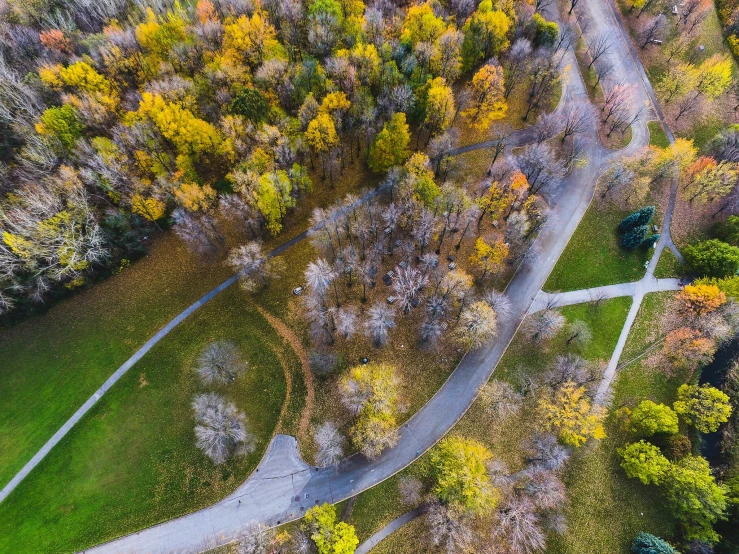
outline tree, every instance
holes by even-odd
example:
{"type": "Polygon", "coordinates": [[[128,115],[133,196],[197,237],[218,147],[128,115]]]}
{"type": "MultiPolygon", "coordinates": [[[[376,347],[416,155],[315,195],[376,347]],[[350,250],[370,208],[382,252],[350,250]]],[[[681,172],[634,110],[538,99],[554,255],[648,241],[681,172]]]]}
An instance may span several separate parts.
{"type": "Polygon", "coordinates": [[[432,450],[430,462],[434,481],[433,492],[444,503],[475,515],[481,515],[487,513],[495,507],[500,494],[493,486],[487,471],[486,464],[493,458],[491,453],[484,445],[474,440],[455,436],[451,436],[444,439],[432,450]]]}
{"type": "Polygon", "coordinates": [[[227,384],[234,381],[242,373],[247,369],[247,364],[243,359],[238,349],[234,343],[229,341],[217,341],[208,344],[198,359],[196,370],[202,381],[205,385],[218,384],[227,384]]]}
{"type": "Polygon", "coordinates": [[[568,334],[569,336],[566,342],[568,345],[573,343],[579,346],[584,346],[588,344],[592,338],[592,334],[588,325],[584,320],[575,320],[568,325],[568,334]]]}
{"type": "Polygon", "coordinates": [[[397,442],[398,436],[396,420],[398,393],[398,383],[394,367],[387,364],[372,363],[352,368],[339,382],[343,404],[359,417],[350,432],[354,443],[364,455],[371,459],[377,458],[385,448],[394,446],[397,442]]]}
{"type": "Polygon", "coordinates": [[[336,509],[333,505],[325,504],[313,507],[306,512],[302,526],[305,531],[309,533],[317,549],[319,554],[353,554],[359,543],[354,527],[344,522],[336,522],[336,509]]]}
{"type": "Polygon", "coordinates": [[[428,83],[426,103],[426,112],[424,122],[430,131],[431,135],[441,134],[451,123],[456,113],[456,106],[453,91],[446,81],[443,77],[436,77],[428,83]]]}
{"type": "Polygon", "coordinates": [[[266,118],[269,108],[268,100],[257,90],[253,88],[244,88],[239,91],[231,102],[230,107],[230,112],[241,116],[252,122],[257,123],[262,121],[266,118]]]}
{"type": "Polygon", "coordinates": [[[461,313],[457,331],[457,335],[460,342],[468,349],[478,348],[494,338],[497,333],[497,318],[493,309],[485,301],[478,301],[465,308],[461,313]]]}
{"type": "Polygon", "coordinates": [[[681,415],[687,424],[695,426],[697,430],[703,433],[708,433],[717,431],[721,423],[725,423],[730,417],[732,410],[728,395],[716,388],[708,385],[695,385],[683,384],[678,389],[678,397],[673,406],[676,412],[681,415]]]}
{"type": "Polygon", "coordinates": [[[717,54],[707,59],[699,66],[696,87],[698,93],[704,95],[710,99],[716,98],[728,90],[732,82],[732,65],[731,61],[728,57],[717,54]]]}
{"type": "Polygon", "coordinates": [[[406,122],[406,117],[403,112],[392,114],[390,119],[383,127],[370,147],[368,159],[368,165],[375,173],[384,173],[394,166],[402,165],[408,158],[410,154],[408,147],[410,140],[409,128],[406,122]]]}
{"type": "Polygon", "coordinates": [[[503,70],[500,65],[488,63],[477,71],[468,85],[471,101],[468,108],[462,112],[463,116],[469,119],[472,126],[479,129],[487,129],[493,121],[503,118],[507,110],[507,106],[504,96],[504,85],[503,70]]]}
{"type": "Polygon", "coordinates": [[[508,246],[501,240],[496,241],[491,245],[486,242],[482,237],[478,237],[476,241],[474,253],[470,257],[470,262],[483,270],[481,280],[484,280],[486,275],[491,271],[497,271],[501,266],[508,254],[509,250],[508,246]]]}
{"type": "Polygon", "coordinates": [[[507,382],[494,379],[480,387],[478,399],[488,414],[504,419],[509,416],[516,414],[520,408],[523,401],[522,395],[515,391],[513,387],[507,382]]]}
{"type": "Polygon", "coordinates": [[[611,45],[608,34],[604,32],[598,35],[588,44],[587,49],[591,60],[588,69],[594,64],[603,56],[610,52],[612,46],[611,45]]]}
{"type": "Polygon", "coordinates": [[[195,433],[198,447],[216,464],[222,464],[233,454],[244,455],[250,453],[254,450],[256,439],[248,430],[244,414],[238,410],[234,404],[214,393],[204,393],[196,396],[192,405],[196,420],[195,433]]]}
{"type": "Polygon", "coordinates": [[[573,382],[568,382],[552,395],[546,395],[539,399],[538,408],[545,426],[549,429],[557,433],[561,442],[566,445],[579,447],[589,438],[601,439],[605,437],[605,433],[602,422],[604,417],[603,411],[599,409],[591,409],[591,403],[585,395],[585,387],[577,387],[573,382]]]}
{"type": "Polygon", "coordinates": [[[537,342],[543,340],[548,340],[552,338],[564,327],[566,320],[559,312],[551,309],[547,309],[527,317],[525,324],[525,328],[533,340],[537,342]]]}
{"type": "Polygon", "coordinates": [[[645,532],[640,532],[635,538],[631,546],[631,554],[679,554],[673,547],[663,540],[655,536],[645,532]]]}
{"type": "Polygon", "coordinates": [[[699,316],[714,311],[726,302],[726,296],[717,285],[700,283],[686,285],[680,293],[680,298],[684,303],[687,310],[699,316]]]}
{"type": "MultiPolygon", "coordinates": [[[[338,276],[337,273],[326,260],[319,258],[314,262],[310,262],[307,267],[304,274],[307,285],[316,291],[325,305],[326,301],[326,294],[332,284],[338,276]]],[[[335,288],[337,306],[339,304],[338,293],[335,288]]]]}
{"type": "Polygon", "coordinates": [[[395,311],[390,307],[379,301],[368,310],[369,317],[365,324],[365,329],[368,335],[372,337],[376,346],[381,346],[387,342],[390,330],[395,327],[395,311]]]}
{"type": "Polygon", "coordinates": [[[529,452],[528,461],[535,467],[550,471],[560,469],[566,462],[569,458],[571,450],[561,445],[553,435],[549,434],[537,434],[527,441],[526,447],[529,452]]]}
{"type": "Polygon", "coordinates": [[[727,504],[727,492],[726,488],[717,484],[711,472],[710,464],[702,457],[689,455],[671,465],[671,469],[665,479],[665,488],[668,501],[674,514],[684,527],[684,537],[689,540],[703,540],[714,543],[719,537],[712,527],[715,522],[723,517],[727,504]]]}
{"type": "Polygon", "coordinates": [[[343,448],[344,438],[332,421],[327,421],[315,428],[314,435],[314,441],[318,449],[316,456],[316,464],[320,466],[336,466],[342,458],[344,453],[343,448]]]}
{"type": "Polygon", "coordinates": [[[328,113],[322,112],[317,115],[313,120],[311,120],[305,133],[305,139],[308,144],[313,150],[321,155],[324,175],[325,177],[325,163],[326,153],[337,145],[339,141],[333,118],[328,113]]]}
{"type": "Polygon", "coordinates": [[[419,270],[409,266],[407,267],[396,267],[395,271],[396,275],[392,283],[392,289],[402,308],[404,313],[408,313],[410,309],[419,303],[418,296],[421,290],[425,287],[428,282],[428,277],[419,270]]]}
{"type": "Polygon", "coordinates": [[[425,3],[412,6],[408,9],[401,31],[401,41],[408,43],[414,47],[420,43],[432,42],[441,36],[446,27],[443,19],[435,15],[430,3],[425,3]]]}
{"type": "Polygon", "coordinates": [[[266,286],[269,278],[273,278],[278,276],[283,264],[279,263],[276,258],[270,257],[263,253],[261,242],[255,241],[235,248],[230,251],[227,262],[232,268],[238,272],[239,280],[242,287],[248,291],[253,291],[262,286],[266,286]]]}
{"type": "Polygon", "coordinates": [[[621,233],[625,233],[637,227],[649,224],[655,212],[655,206],[647,206],[632,213],[621,221],[618,226],[618,231],[621,233]]]}
{"type": "Polygon", "coordinates": [[[447,554],[453,554],[459,552],[467,552],[471,551],[475,533],[472,527],[472,519],[455,507],[438,502],[432,502],[426,512],[426,520],[433,544],[442,547],[447,554]]]}
{"type": "Polygon", "coordinates": [[[500,511],[498,524],[494,532],[495,536],[503,539],[507,547],[505,551],[514,554],[525,554],[542,551],[545,547],[547,537],[541,527],[541,521],[536,512],[536,507],[530,499],[525,497],[515,497],[500,511]]]}
{"type": "Polygon", "coordinates": [[[40,121],[36,126],[36,130],[39,134],[49,136],[57,139],[63,148],[67,151],[71,151],[78,139],[82,136],[83,126],[79,119],[76,110],[71,106],[66,104],[60,107],[52,107],[47,109],[40,117],[40,121]]]}
{"type": "Polygon", "coordinates": [[[416,506],[421,502],[424,485],[419,479],[409,476],[402,476],[398,482],[398,490],[403,503],[408,506],[416,506]]]}
{"type": "Polygon", "coordinates": [[[713,358],[716,348],[714,341],[707,337],[703,336],[701,332],[687,327],[681,327],[670,332],[666,337],[663,346],[663,352],[676,368],[693,372],[699,367],[710,362],[713,358]]]}
{"type": "Polygon", "coordinates": [[[640,442],[627,444],[624,448],[619,448],[618,452],[622,459],[621,466],[625,471],[628,478],[637,478],[644,484],[654,483],[659,485],[670,470],[670,463],[668,459],[663,456],[659,448],[645,441],[641,440],[640,442]]]}
{"type": "Polygon", "coordinates": [[[644,29],[642,36],[642,49],[644,49],[648,44],[656,42],[662,38],[664,28],[667,23],[667,17],[663,14],[659,14],[648,23],[644,29]]]}
{"type": "Polygon", "coordinates": [[[687,246],[683,251],[687,264],[700,275],[711,277],[726,277],[736,274],[739,269],[739,248],[727,244],[716,239],[710,239],[687,246]]]}
{"type": "Polygon", "coordinates": [[[462,49],[463,71],[468,71],[481,61],[497,55],[508,46],[507,36],[512,22],[506,13],[498,9],[494,9],[492,0],[483,0],[479,5],[477,10],[473,13],[463,26],[464,38],[462,49]]]}
{"type": "Polygon", "coordinates": [[[646,240],[649,229],[645,224],[641,226],[635,227],[625,233],[624,234],[621,239],[622,246],[627,249],[634,249],[640,246],[646,240]]]}
{"type": "Polygon", "coordinates": [[[657,404],[650,400],[644,400],[633,410],[630,416],[630,428],[632,432],[641,437],[650,437],[656,434],[666,434],[670,435],[678,433],[679,429],[678,424],[678,416],[669,406],[662,404],[657,404]]]}

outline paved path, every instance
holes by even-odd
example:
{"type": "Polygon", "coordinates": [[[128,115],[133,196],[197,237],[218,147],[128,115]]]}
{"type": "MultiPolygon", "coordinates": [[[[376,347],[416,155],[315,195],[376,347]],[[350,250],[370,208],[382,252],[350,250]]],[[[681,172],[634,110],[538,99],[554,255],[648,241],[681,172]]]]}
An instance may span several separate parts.
{"type": "MultiPolygon", "coordinates": [[[[2,502],[51,450],[79,421],[106,392],[134,365],[153,347],[189,316],[221,292],[238,281],[238,275],[234,275],[207,293],[179,314],[152,337],[111,375],[104,383],[62,426],[6,485],[0,491],[0,502],[2,502]]],[[[310,229],[303,232],[271,251],[267,256],[272,257],[279,255],[289,248],[305,239],[311,231],[319,229],[324,225],[320,223],[310,229]]],[[[356,202],[365,202],[382,192],[383,187],[364,193],[356,202]]]]}
{"type": "Polygon", "coordinates": [[[355,550],[355,554],[367,554],[383,540],[403,526],[419,517],[425,513],[424,507],[419,507],[400,516],[389,523],[370,537],[355,550]]]}
{"type": "MultiPolygon", "coordinates": [[[[605,167],[610,153],[598,143],[596,131],[593,127],[577,137],[583,144],[590,163],[585,167],[576,169],[566,177],[558,188],[547,192],[551,208],[548,220],[541,229],[532,250],[544,254],[525,257],[505,291],[515,309],[510,318],[502,324],[497,341],[467,354],[434,397],[401,427],[399,445],[386,451],[372,462],[359,455],[350,456],[337,468],[313,468],[300,461],[295,442],[281,436],[270,447],[260,468],[232,495],[213,506],[94,548],[89,552],[138,552],[157,553],[185,549],[212,539],[222,544],[231,540],[245,523],[254,521],[273,526],[301,517],[306,510],[317,503],[335,503],[376,485],[404,468],[437,442],[463,415],[475,399],[479,386],[487,381],[590,203],[597,178],[605,167]]],[[[563,87],[563,100],[570,103],[590,102],[578,70],[568,71],[563,87]]],[[[645,146],[648,136],[645,124],[636,123],[630,148],[645,146]]],[[[569,51],[565,64],[577,69],[574,55],[569,51]]]]}
{"type": "Polygon", "coordinates": [[[577,304],[620,297],[643,295],[652,292],[680,290],[679,280],[674,278],[658,279],[648,273],[644,278],[638,281],[617,284],[560,293],[548,293],[540,290],[528,313],[532,314],[547,308],[557,308],[577,304]]]}

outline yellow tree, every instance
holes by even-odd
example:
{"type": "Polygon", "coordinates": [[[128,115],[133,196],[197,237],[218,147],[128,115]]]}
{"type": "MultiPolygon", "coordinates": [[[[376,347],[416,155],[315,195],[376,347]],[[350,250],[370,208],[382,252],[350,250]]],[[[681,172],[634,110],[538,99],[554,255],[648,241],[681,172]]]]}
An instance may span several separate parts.
{"type": "Polygon", "coordinates": [[[478,221],[478,228],[486,214],[489,214],[492,220],[495,221],[502,217],[512,206],[516,196],[512,191],[502,186],[496,180],[490,186],[486,192],[477,200],[477,204],[480,209],[480,215],[478,221]]]}
{"type": "Polygon", "coordinates": [[[131,209],[133,213],[141,216],[150,221],[154,222],[163,217],[166,212],[166,206],[162,201],[153,197],[145,197],[138,193],[135,193],[131,198],[131,209]]]}
{"type": "Polygon", "coordinates": [[[507,110],[507,104],[504,97],[504,81],[502,68],[496,64],[487,64],[477,71],[468,85],[471,101],[468,109],[462,112],[463,116],[469,119],[471,126],[480,129],[486,129],[493,121],[503,118],[507,110]]]}
{"type": "Polygon", "coordinates": [[[429,1],[423,4],[411,6],[408,10],[401,31],[401,41],[414,46],[422,42],[432,42],[438,38],[446,29],[446,25],[443,20],[435,15],[429,1]]]}
{"type": "Polygon", "coordinates": [[[717,54],[706,60],[698,67],[698,73],[696,87],[699,93],[704,95],[710,99],[716,98],[728,90],[731,85],[732,79],[732,65],[731,60],[727,57],[717,54]]]}
{"type": "Polygon", "coordinates": [[[200,186],[194,183],[183,183],[175,192],[175,197],[178,203],[190,211],[204,211],[208,210],[215,200],[217,195],[216,191],[208,185],[200,186]]]}
{"type": "Polygon", "coordinates": [[[267,59],[278,57],[287,57],[284,49],[276,38],[276,32],[274,28],[269,22],[264,12],[256,10],[250,19],[246,14],[224,25],[224,38],[223,47],[225,55],[239,61],[243,58],[254,68],[267,59]]]}
{"type": "Polygon", "coordinates": [[[689,167],[685,191],[690,202],[697,199],[702,202],[710,202],[726,195],[733,190],[739,176],[736,163],[725,161],[718,163],[712,158],[707,158],[708,161],[701,164],[697,171],[690,171],[707,157],[702,157],[689,167]]]}
{"type": "Polygon", "coordinates": [[[501,240],[497,240],[490,245],[480,236],[475,243],[475,250],[470,258],[470,262],[484,271],[480,279],[483,280],[489,272],[498,269],[509,253],[509,247],[501,240]]]}
{"type": "Polygon", "coordinates": [[[406,115],[401,112],[392,115],[390,119],[383,127],[370,147],[368,159],[368,165],[375,173],[383,173],[392,167],[403,164],[410,154],[408,147],[410,142],[410,136],[409,127],[406,122],[406,115]]]}
{"type": "Polygon", "coordinates": [[[326,174],[325,165],[325,157],[328,152],[338,144],[338,137],[333,118],[327,113],[321,112],[312,120],[311,120],[305,133],[305,140],[315,153],[321,155],[324,178],[326,174]]]}
{"type": "Polygon", "coordinates": [[[589,438],[601,439],[605,437],[605,431],[603,426],[604,412],[599,408],[591,408],[591,404],[585,393],[585,388],[572,382],[567,382],[552,395],[543,397],[539,401],[538,406],[541,417],[547,428],[557,433],[560,440],[563,444],[576,447],[581,446],[589,438]]]}
{"type": "Polygon", "coordinates": [[[363,85],[369,86],[375,83],[380,73],[380,67],[381,61],[375,45],[359,42],[350,50],[350,58],[355,67],[359,78],[363,85]]]}
{"type": "Polygon", "coordinates": [[[726,296],[715,284],[699,283],[687,285],[680,293],[680,297],[689,311],[698,315],[702,315],[713,311],[726,302],[726,296]]]}
{"type": "Polygon", "coordinates": [[[463,26],[464,38],[462,49],[463,71],[472,69],[478,63],[500,53],[509,43],[507,36],[512,23],[509,16],[490,0],[482,0],[477,9],[463,26]]]}
{"type": "Polygon", "coordinates": [[[446,80],[442,77],[437,77],[429,82],[428,86],[426,106],[425,124],[429,128],[431,135],[440,134],[450,125],[454,118],[456,111],[454,96],[452,89],[446,84],[446,80]]]}

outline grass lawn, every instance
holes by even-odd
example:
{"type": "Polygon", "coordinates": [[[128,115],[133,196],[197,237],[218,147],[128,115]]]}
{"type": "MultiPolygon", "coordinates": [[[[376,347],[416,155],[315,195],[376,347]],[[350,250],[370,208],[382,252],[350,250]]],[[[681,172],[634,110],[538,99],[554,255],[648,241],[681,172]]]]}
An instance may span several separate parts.
{"type": "MultiPolygon", "coordinates": [[[[621,247],[619,237],[616,232],[617,225],[632,210],[622,210],[612,205],[601,206],[596,198],[586,212],[544,286],[544,290],[549,292],[575,290],[637,280],[644,276],[644,263],[651,258],[652,251],[643,249],[627,250],[621,247]]],[[[659,224],[659,215],[654,222],[659,224]]]]}
{"type": "MultiPolygon", "coordinates": [[[[623,432],[615,416],[610,416],[606,425],[607,438],[594,447],[578,452],[569,467],[567,482],[570,498],[568,517],[568,533],[563,537],[552,536],[547,552],[558,553],[626,552],[630,543],[639,531],[646,531],[669,539],[675,532],[675,524],[668,511],[663,499],[656,488],[643,485],[636,480],[627,479],[619,465],[620,461],[616,449],[632,438],[623,432]]],[[[648,397],[656,402],[673,402],[680,379],[666,379],[663,373],[647,368],[641,360],[621,369],[614,383],[614,398],[612,410],[628,404],[632,406],[648,397]]],[[[621,362],[634,358],[655,341],[657,322],[665,309],[667,302],[675,293],[652,293],[645,297],[627,342],[621,362]]]]}
{"type": "Polygon", "coordinates": [[[276,427],[287,388],[280,358],[288,365],[297,365],[297,360],[237,287],[231,288],[204,307],[157,345],[102,399],[0,506],[0,552],[73,552],[211,504],[235,489],[258,463],[276,427]],[[196,448],[190,405],[195,394],[205,390],[191,367],[208,341],[220,339],[236,341],[250,365],[248,371],[231,385],[217,389],[244,411],[258,443],[251,455],[235,458],[217,467],[196,448]]]}
{"type": "Polygon", "coordinates": [[[660,122],[658,121],[651,121],[647,123],[650,135],[650,145],[657,146],[663,148],[667,148],[670,144],[669,140],[660,122]]]}
{"type": "Polygon", "coordinates": [[[662,252],[654,273],[655,277],[660,278],[675,278],[683,276],[685,272],[683,267],[669,248],[664,248],[662,252]]]}

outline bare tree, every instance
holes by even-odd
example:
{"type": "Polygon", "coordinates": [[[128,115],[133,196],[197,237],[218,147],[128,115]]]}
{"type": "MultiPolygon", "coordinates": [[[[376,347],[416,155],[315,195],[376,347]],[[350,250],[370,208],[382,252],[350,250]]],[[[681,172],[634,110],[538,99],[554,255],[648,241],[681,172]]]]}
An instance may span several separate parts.
{"type": "Polygon", "coordinates": [[[537,434],[527,442],[526,448],[529,452],[529,461],[533,466],[548,470],[556,470],[562,467],[569,458],[570,454],[569,450],[560,444],[555,436],[550,434],[537,434]]]}
{"type": "Polygon", "coordinates": [[[490,290],[484,294],[484,300],[492,307],[498,317],[499,320],[507,320],[512,313],[513,309],[511,302],[505,294],[495,290],[490,290]]]}
{"type": "Polygon", "coordinates": [[[172,213],[172,220],[174,224],[174,231],[192,250],[204,257],[212,256],[225,246],[225,239],[217,230],[211,218],[206,214],[196,215],[179,208],[172,213]]]}
{"type": "Polygon", "coordinates": [[[494,379],[480,387],[479,394],[479,399],[486,412],[493,416],[503,419],[516,414],[519,410],[523,401],[523,397],[507,382],[494,379]]]}
{"type": "Polygon", "coordinates": [[[234,404],[225,400],[222,396],[212,393],[196,395],[192,405],[196,420],[195,433],[198,447],[216,464],[222,464],[231,454],[244,455],[254,451],[256,438],[249,432],[244,414],[238,410],[234,404]]]}
{"type": "Polygon", "coordinates": [[[643,41],[641,47],[643,49],[649,44],[662,39],[664,28],[667,22],[665,14],[660,14],[645,26],[642,36],[643,41]]]}
{"type": "Polygon", "coordinates": [[[619,161],[614,167],[605,174],[602,183],[602,187],[601,198],[605,198],[611,191],[618,191],[631,183],[635,176],[633,171],[624,164],[623,161],[619,161]]]}
{"type": "Polygon", "coordinates": [[[304,274],[307,285],[313,289],[319,296],[325,305],[326,299],[326,294],[333,282],[336,299],[336,304],[339,305],[338,291],[336,288],[335,280],[338,274],[325,259],[319,258],[314,262],[310,262],[307,267],[304,274]]]}
{"type": "Polygon", "coordinates": [[[404,313],[408,313],[412,307],[417,306],[419,302],[418,295],[421,290],[428,282],[428,277],[419,270],[410,266],[404,267],[399,266],[395,268],[396,276],[393,281],[392,286],[395,296],[398,299],[404,313]]]}
{"type": "Polygon", "coordinates": [[[533,50],[530,41],[524,37],[520,37],[514,41],[505,58],[505,66],[507,73],[504,85],[504,98],[507,100],[516,85],[519,84],[526,71],[526,66],[532,54],[533,50]]]}
{"type": "Polygon", "coordinates": [[[439,546],[449,554],[471,551],[474,535],[469,519],[448,506],[435,501],[429,508],[426,514],[426,519],[431,539],[434,545],[439,546]]]}
{"type": "Polygon", "coordinates": [[[198,364],[196,370],[202,381],[206,386],[214,383],[225,384],[232,382],[242,373],[246,370],[247,364],[242,358],[238,349],[234,343],[229,341],[218,341],[208,344],[198,359],[198,364]]]}
{"type": "Polygon", "coordinates": [[[536,552],[543,551],[546,543],[546,537],[541,527],[534,503],[526,497],[518,497],[508,502],[506,506],[499,513],[498,524],[494,530],[494,535],[503,539],[508,547],[507,551],[511,554],[530,554],[536,552]]]}
{"type": "Polygon", "coordinates": [[[562,121],[559,115],[555,112],[548,113],[539,115],[536,122],[533,127],[534,139],[538,145],[548,140],[561,132],[562,121]]]}
{"type": "Polygon", "coordinates": [[[589,343],[592,337],[592,334],[588,325],[585,321],[580,320],[576,320],[568,325],[568,339],[566,341],[568,345],[573,343],[580,346],[583,346],[589,343]]]}
{"type": "Polygon", "coordinates": [[[526,177],[531,188],[531,193],[535,194],[541,190],[554,185],[564,176],[565,166],[556,156],[551,147],[547,144],[533,144],[522,148],[515,156],[515,160],[520,170],[526,177]]]}
{"type": "Polygon", "coordinates": [[[282,266],[275,258],[271,258],[262,251],[262,244],[258,240],[235,248],[230,251],[227,262],[232,268],[238,272],[240,284],[245,290],[250,291],[256,290],[259,286],[266,286],[269,278],[277,277],[282,266]]]}
{"type": "Polygon", "coordinates": [[[614,68],[613,64],[607,62],[607,60],[602,60],[600,63],[595,65],[595,70],[597,78],[596,82],[593,85],[594,90],[607,76],[613,72],[614,68]]]}
{"type": "Polygon", "coordinates": [[[336,329],[346,340],[356,333],[358,326],[358,316],[355,308],[351,307],[343,307],[336,310],[335,319],[336,329]]]}
{"type": "Polygon", "coordinates": [[[423,483],[417,478],[410,476],[404,476],[399,479],[398,488],[402,502],[408,506],[416,506],[422,501],[423,487],[423,483]]]}
{"type": "Polygon", "coordinates": [[[610,42],[608,33],[606,32],[600,33],[588,44],[587,49],[590,56],[591,60],[588,66],[588,69],[594,65],[600,58],[610,52],[612,46],[610,42]]]}
{"type": "Polygon", "coordinates": [[[534,467],[526,470],[526,475],[523,490],[524,494],[531,500],[538,509],[543,510],[553,510],[562,507],[567,501],[566,489],[556,472],[538,467],[534,467]]]}
{"type": "Polygon", "coordinates": [[[579,356],[571,354],[567,354],[562,356],[557,356],[554,362],[542,376],[541,381],[543,385],[555,390],[559,389],[562,385],[568,382],[572,382],[578,385],[591,385],[598,381],[600,376],[598,370],[597,365],[585,360],[579,356]]]}
{"type": "Polygon", "coordinates": [[[564,109],[563,120],[563,126],[562,131],[563,135],[561,141],[563,142],[570,136],[584,132],[592,124],[594,117],[590,104],[579,104],[569,105],[564,109]]]}
{"type": "Polygon", "coordinates": [[[525,323],[525,328],[531,338],[536,342],[553,338],[564,326],[566,319],[557,311],[551,309],[547,309],[532,315],[528,316],[525,323]]]}
{"type": "Polygon", "coordinates": [[[367,334],[371,336],[376,346],[381,346],[387,342],[390,330],[395,327],[395,310],[379,301],[368,310],[369,319],[365,322],[365,329],[367,334]]]}
{"type": "Polygon", "coordinates": [[[344,454],[343,448],[344,438],[336,426],[332,421],[327,421],[315,428],[314,435],[314,440],[318,448],[316,456],[316,464],[323,467],[328,466],[337,466],[344,454]]]}
{"type": "Polygon", "coordinates": [[[240,532],[237,540],[238,544],[237,549],[238,554],[271,554],[270,546],[275,542],[275,532],[271,529],[260,524],[248,524],[245,529],[240,532]]]}
{"type": "Polygon", "coordinates": [[[501,125],[496,125],[492,138],[494,142],[493,147],[493,156],[487,173],[490,177],[493,171],[493,167],[500,156],[500,155],[504,153],[507,147],[511,133],[511,128],[506,123],[501,125]]]}

